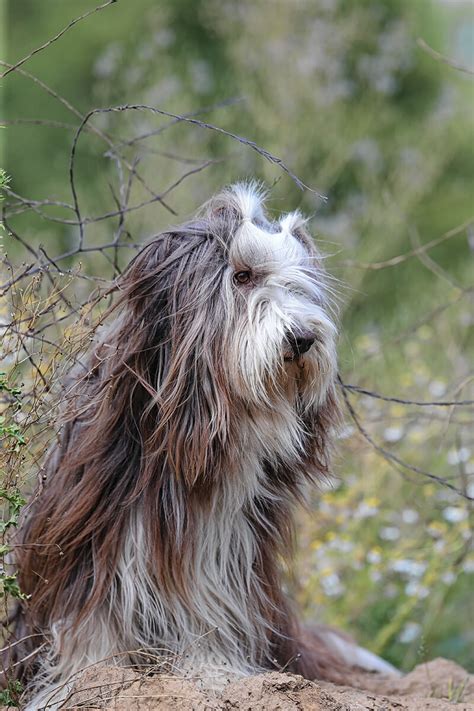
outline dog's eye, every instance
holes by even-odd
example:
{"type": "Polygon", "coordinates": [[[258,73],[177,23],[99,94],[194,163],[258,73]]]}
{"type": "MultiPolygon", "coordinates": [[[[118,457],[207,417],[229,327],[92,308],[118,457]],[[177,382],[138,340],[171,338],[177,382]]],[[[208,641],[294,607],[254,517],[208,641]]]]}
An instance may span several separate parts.
{"type": "Polygon", "coordinates": [[[233,278],[234,282],[237,284],[246,284],[250,282],[251,280],[251,272],[249,271],[239,271],[234,273],[233,278]]]}

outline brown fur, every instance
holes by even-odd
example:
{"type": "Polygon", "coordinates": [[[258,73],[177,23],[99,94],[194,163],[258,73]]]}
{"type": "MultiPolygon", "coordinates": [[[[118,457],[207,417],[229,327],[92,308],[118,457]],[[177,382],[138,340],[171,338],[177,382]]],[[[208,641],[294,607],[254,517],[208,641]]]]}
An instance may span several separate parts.
{"type": "MultiPolygon", "coordinates": [[[[49,639],[51,620],[72,619],[69,634],[75,634],[83,621],[104,604],[111,588],[133,507],[140,506],[147,538],[151,546],[151,576],[164,597],[178,596],[192,610],[194,594],[186,573],[193,561],[196,520],[220,494],[224,471],[227,477],[237,476],[233,464],[241,454],[240,426],[244,419],[260,417],[260,406],[247,403],[230,382],[224,365],[229,343],[215,316],[226,309],[222,287],[233,226],[240,218],[234,206],[228,211],[219,199],[211,212],[191,224],[158,237],[137,256],[117,284],[117,298],[109,314],[110,327],[68,385],[68,403],[62,413],[59,443],[48,455],[45,465],[46,482],[32,499],[20,529],[16,558],[21,589],[29,596],[28,602],[18,604],[13,621],[13,640],[40,633],[11,648],[6,662],[19,677],[28,678],[36,670],[33,664],[22,665],[20,661],[49,639]]],[[[266,487],[275,497],[255,501],[245,514],[259,544],[252,574],[266,594],[255,600],[252,615],[264,617],[272,630],[272,662],[262,656],[261,665],[298,672],[309,678],[340,679],[345,667],[326,642],[323,631],[302,629],[282,587],[282,561],[290,559],[293,543],[293,506],[301,497],[301,484],[328,476],[332,432],[340,419],[334,384],[330,383],[324,404],[301,414],[306,430],[303,455],[291,462],[276,458],[266,461],[266,487]]],[[[316,251],[301,226],[296,236],[317,259],[316,251]]]]}

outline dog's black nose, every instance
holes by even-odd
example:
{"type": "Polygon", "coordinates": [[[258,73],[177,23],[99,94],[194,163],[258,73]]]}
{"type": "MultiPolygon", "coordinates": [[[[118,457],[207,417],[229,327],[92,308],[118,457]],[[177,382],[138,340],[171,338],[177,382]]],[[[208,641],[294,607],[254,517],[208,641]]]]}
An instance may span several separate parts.
{"type": "Polygon", "coordinates": [[[315,335],[309,331],[305,331],[301,333],[289,333],[287,336],[287,340],[293,352],[295,359],[309,350],[315,341],[315,335]]]}
{"type": "Polygon", "coordinates": [[[299,337],[295,338],[293,343],[291,344],[296,356],[306,353],[310,349],[314,342],[316,338],[312,337],[299,337]]]}

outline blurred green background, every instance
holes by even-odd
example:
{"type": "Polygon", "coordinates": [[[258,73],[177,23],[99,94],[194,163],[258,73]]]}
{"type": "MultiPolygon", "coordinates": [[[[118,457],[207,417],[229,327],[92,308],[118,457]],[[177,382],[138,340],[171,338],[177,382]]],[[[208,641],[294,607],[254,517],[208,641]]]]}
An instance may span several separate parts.
{"type": "MultiPolygon", "coordinates": [[[[417,44],[418,37],[462,65],[473,67],[474,14],[471,2],[429,2],[422,0],[241,0],[121,0],[75,26],[64,36],[22,67],[57,93],[55,97],[28,75],[13,72],[0,81],[4,129],[0,131],[1,159],[15,193],[32,200],[71,201],[68,171],[71,144],[81,116],[93,108],[136,103],[151,105],[175,113],[200,112],[198,118],[244,136],[280,157],[302,181],[328,197],[301,190],[284,172],[247,147],[213,131],[156,116],[146,111],[99,114],[90,123],[115,139],[129,165],[136,161],[143,179],[157,194],[206,161],[216,161],[182,182],[168,197],[173,216],[158,201],[128,214],[126,227],[133,240],[142,240],[186,216],[223,184],[254,175],[271,185],[271,211],[300,208],[313,217],[310,225],[327,260],[341,307],[340,367],[344,381],[404,399],[437,400],[472,398],[472,253],[474,238],[469,221],[473,213],[473,77],[433,58],[417,44]],[[452,230],[456,231],[434,248],[385,265],[385,261],[411,252],[452,230]]],[[[365,645],[404,669],[434,656],[447,656],[474,671],[472,507],[469,501],[418,474],[389,463],[359,436],[348,414],[336,462],[336,483],[316,496],[310,513],[301,515],[297,595],[309,619],[318,618],[345,628],[365,645]]],[[[408,463],[447,479],[474,497],[472,408],[420,408],[352,394],[351,399],[372,438],[408,463]]],[[[46,41],[75,17],[96,6],[89,0],[4,0],[0,7],[2,57],[12,64],[46,41]]],[[[115,209],[124,163],[106,155],[107,146],[99,136],[84,131],[78,145],[76,181],[83,215],[96,216],[115,209]]],[[[77,244],[77,228],[53,220],[72,217],[69,208],[38,204],[36,210],[10,216],[9,221],[30,245],[42,245],[53,256],[77,244]]],[[[107,220],[87,225],[86,244],[108,243],[117,223],[107,220]]],[[[110,265],[101,255],[81,258],[87,272],[105,276],[110,265]]],[[[151,197],[143,183],[134,181],[128,205],[137,205],[151,197]]],[[[21,247],[6,235],[9,258],[19,263],[25,258],[21,247]]]]}

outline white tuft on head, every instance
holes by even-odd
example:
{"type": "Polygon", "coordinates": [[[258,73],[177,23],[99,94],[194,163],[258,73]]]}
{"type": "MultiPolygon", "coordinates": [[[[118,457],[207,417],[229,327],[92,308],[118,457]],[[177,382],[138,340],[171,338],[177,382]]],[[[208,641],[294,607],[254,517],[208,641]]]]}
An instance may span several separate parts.
{"type": "Polygon", "coordinates": [[[237,209],[243,220],[258,221],[266,221],[263,209],[267,192],[264,186],[260,183],[256,181],[239,182],[232,185],[228,190],[229,196],[237,209]]]}
{"type": "Polygon", "coordinates": [[[289,234],[293,234],[304,227],[309,219],[305,217],[297,210],[292,212],[288,213],[279,220],[279,224],[282,232],[289,234]]]}

